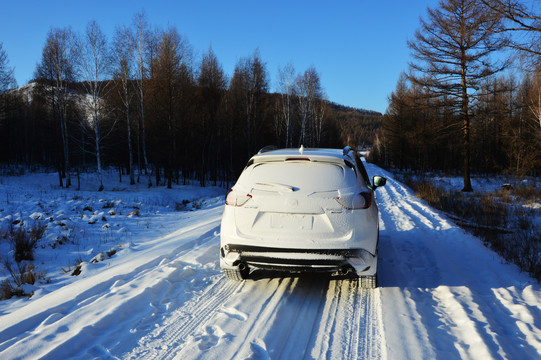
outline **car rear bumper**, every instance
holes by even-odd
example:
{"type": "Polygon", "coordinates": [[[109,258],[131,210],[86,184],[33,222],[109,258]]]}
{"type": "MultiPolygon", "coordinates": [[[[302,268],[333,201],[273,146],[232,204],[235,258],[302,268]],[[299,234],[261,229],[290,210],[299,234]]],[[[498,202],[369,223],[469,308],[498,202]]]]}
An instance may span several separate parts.
{"type": "Polygon", "coordinates": [[[241,264],[255,268],[279,270],[294,272],[302,271],[319,272],[333,272],[346,273],[350,271],[356,272],[359,276],[376,274],[377,268],[377,256],[363,249],[317,249],[270,247],[255,246],[235,244],[225,244],[220,250],[220,264],[223,269],[235,269],[241,264]]]}

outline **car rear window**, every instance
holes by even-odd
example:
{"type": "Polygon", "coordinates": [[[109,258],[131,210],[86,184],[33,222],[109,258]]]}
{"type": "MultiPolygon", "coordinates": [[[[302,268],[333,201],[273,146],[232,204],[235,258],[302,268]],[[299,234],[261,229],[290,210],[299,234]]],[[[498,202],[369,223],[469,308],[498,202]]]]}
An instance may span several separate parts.
{"type": "Polygon", "coordinates": [[[330,163],[299,161],[287,161],[285,162],[273,162],[256,164],[246,169],[239,178],[239,183],[246,186],[274,186],[279,187],[283,185],[307,191],[330,191],[348,187],[356,186],[356,179],[355,170],[345,165],[330,163]]]}

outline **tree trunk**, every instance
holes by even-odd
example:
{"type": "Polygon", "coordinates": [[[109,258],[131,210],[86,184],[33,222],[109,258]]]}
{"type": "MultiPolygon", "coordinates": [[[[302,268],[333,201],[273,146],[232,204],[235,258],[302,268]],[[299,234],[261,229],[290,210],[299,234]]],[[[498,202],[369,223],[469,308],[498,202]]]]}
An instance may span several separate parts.
{"type": "MultiPolygon", "coordinates": [[[[467,64],[463,63],[462,70],[462,106],[463,128],[464,150],[464,188],[461,190],[464,192],[472,192],[473,190],[471,183],[470,174],[470,137],[469,108],[469,98],[467,93],[466,74],[466,65],[467,64]]],[[[465,57],[463,55],[463,60],[465,57]]]]}
{"type": "Polygon", "coordinates": [[[128,86],[127,82],[124,85],[126,113],[127,127],[128,144],[129,158],[129,169],[130,181],[130,185],[134,185],[135,183],[134,175],[133,156],[132,146],[131,133],[131,126],[129,110],[128,86]]]}
{"type": "Polygon", "coordinates": [[[98,191],[102,191],[104,189],[102,175],[101,157],[100,146],[99,127],[97,118],[97,114],[95,114],[94,125],[95,138],[96,154],[97,167],[99,186],[98,191]]]}

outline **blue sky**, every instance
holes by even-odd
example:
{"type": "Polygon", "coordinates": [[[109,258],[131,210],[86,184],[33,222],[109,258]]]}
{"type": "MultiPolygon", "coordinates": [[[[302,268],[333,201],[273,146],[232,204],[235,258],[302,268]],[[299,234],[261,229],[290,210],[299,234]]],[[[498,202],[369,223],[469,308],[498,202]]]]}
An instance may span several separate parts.
{"type": "Polygon", "coordinates": [[[257,47],[266,63],[273,91],[276,89],[278,68],[291,61],[299,73],[314,64],[329,100],[348,106],[386,112],[388,95],[394,90],[400,72],[406,69],[410,58],[406,42],[419,26],[419,16],[425,16],[427,6],[435,7],[438,0],[343,0],[331,1],[309,0],[238,1],[234,0],[166,1],[114,0],[104,1],[26,0],[22,1],[0,0],[0,38],[20,86],[26,84],[31,78],[42,51],[49,28],[70,26],[81,34],[89,21],[96,20],[110,40],[116,25],[130,25],[134,14],[144,10],[151,25],[164,28],[172,24],[187,39],[199,56],[212,47],[227,74],[231,75],[239,58],[251,55],[257,47]]]}

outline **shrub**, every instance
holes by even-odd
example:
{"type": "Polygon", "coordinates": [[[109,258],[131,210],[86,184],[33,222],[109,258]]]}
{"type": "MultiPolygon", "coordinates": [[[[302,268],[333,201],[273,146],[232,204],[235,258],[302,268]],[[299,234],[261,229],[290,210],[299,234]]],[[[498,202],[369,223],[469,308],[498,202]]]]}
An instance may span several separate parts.
{"type": "Polygon", "coordinates": [[[37,243],[42,237],[44,233],[46,228],[43,224],[36,222],[32,228],[27,231],[23,227],[15,228],[11,228],[9,236],[14,248],[14,257],[16,262],[18,263],[24,260],[34,260],[34,249],[37,243]]]}
{"type": "Polygon", "coordinates": [[[0,283],[0,300],[5,300],[10,299],[14,296],[23,296],[24,294],[23,290],[19,288],[15,288],[11,285],[10,281],[7,279],[0,283]]]}
{"type": "Polygon", "coordinates": [[[6,261],[4,264],[10,275],[10,279],[5,279],[0,285],[0,300],[5,299],[9,299],[15,296],[32,296],[32,294],[25,293],[22,287],[25,284],[33,285],[40,279],[44,279],[46,276],[44,272],[37,272],[37,268],[32,264],[28,264],[23,262],[18,263],[14,268],[10,262],[6,261]]]}
{"type": "Polygon", "coordinates": [[[190,201],[185,199],[181,201],[183,202],[175,202],[175,211],[186,211],[189,203],[190,203],[190,201]]]}
{"type": "Polygon", "coordinates": [[[541,189],[536,187],[532,184],[528,185],[519,185],[514,188],[511,190],[511,194],[512,194],[528,202],[541,202],[541,189]]]}

